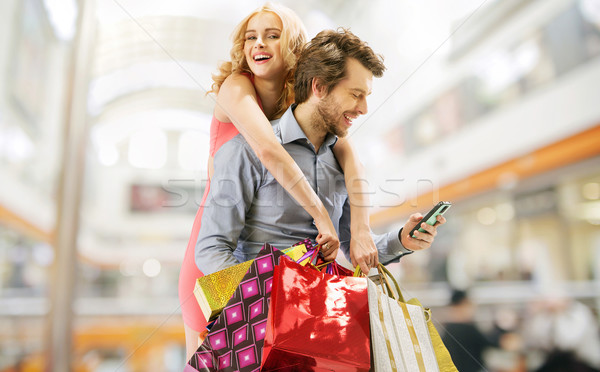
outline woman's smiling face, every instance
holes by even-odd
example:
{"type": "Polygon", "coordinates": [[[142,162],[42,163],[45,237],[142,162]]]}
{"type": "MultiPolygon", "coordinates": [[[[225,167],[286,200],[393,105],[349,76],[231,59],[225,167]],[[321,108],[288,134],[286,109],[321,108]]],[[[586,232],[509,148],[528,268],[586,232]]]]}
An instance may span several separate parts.
{"type": "Polygon", "coordinates": [[[276,14],[269,12],[262,12],[251,18],[248,23],[245,34],[244,53],[246,59],[249,67],[255,76],[263,78],[280,78],[285,73],[285,64],[282,57],[281,48],[281,35],[283,28],[282,22],[276,14]]]}

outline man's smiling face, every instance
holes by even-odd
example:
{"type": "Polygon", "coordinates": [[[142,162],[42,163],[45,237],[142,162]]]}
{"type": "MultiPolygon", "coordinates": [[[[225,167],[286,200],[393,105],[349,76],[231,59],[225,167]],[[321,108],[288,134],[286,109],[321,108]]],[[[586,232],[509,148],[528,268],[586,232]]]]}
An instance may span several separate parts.
{"type": "Polygon", "coordinates": [[[353,58],[348,58],[346,65],[346,73],[344,78],[338,82],[332,90],[321,99],[317,107],[317,111],[314,116],[313,124],[319,129],[332,133],[339,137],[345,137],[354,119],[361,115],[366,114],[368,110],[366,97],[371,93],[373,74],[357,60],[353,58]]]}

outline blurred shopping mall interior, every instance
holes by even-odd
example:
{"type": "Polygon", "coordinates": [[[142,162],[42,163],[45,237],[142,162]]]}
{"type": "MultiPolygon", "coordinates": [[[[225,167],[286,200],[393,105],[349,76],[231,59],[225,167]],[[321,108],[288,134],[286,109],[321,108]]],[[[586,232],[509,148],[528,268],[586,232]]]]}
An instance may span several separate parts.
{"type": "MultiPolygon", "coordinates": [[[[215,96],[206,94],[218,63],[229,58],[231,30],[262,1],[147,0],[1,0],[0,13],[0,371],[180,371],[185,363],[185,342],[177,292],[180,265],[205,183],[209,128],[215,96]]],[[[485,351],[485,371],[535,371],[555,348],[572,352],[600,369],[599,358],[578,352],[583,343],[597,345],[600,298],[600,1],[596,0],[373,0],[282,1],[305,22],[310,38],[322,29],[347,27],[385,57],[387,72],[374,82],[367,115],[357,120],[349,135],[367,169],[372,229],[378,233],[401,227],[411,213],[424,212],[441,199],[454,203],[431,248],[389,265],[407,294],[431,308],[441,333],[452,314],[448,306],[453,288],[467,290],[476,310],[472,319],[484,334],[513,334],[512,342],[491,347],[485,351]],[[568,317],[573,307],[586,316],[568,317]]]]}

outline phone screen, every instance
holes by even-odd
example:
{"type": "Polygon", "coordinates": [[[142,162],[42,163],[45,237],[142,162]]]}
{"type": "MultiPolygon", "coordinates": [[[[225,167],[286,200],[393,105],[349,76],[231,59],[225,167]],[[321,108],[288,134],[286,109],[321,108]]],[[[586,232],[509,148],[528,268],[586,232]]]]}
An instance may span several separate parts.
{"type": "Polygon", "coordinates": [[[434,225],[437,221],[437,215],[443,215],[450,208],[452,204],[446,201],[442,201],[435,205],[424,217],[421,222],[418,223],[411,231],[409,235],[414,238],[414,232],[417,231],[424,232],[426,231],[419,226],[424,222],[430,225],[434,225]]]}

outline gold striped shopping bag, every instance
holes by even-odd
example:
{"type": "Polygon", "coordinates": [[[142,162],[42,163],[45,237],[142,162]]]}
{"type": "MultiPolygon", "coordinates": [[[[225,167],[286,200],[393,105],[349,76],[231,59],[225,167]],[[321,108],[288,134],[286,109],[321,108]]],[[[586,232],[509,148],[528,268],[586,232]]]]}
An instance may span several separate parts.
{"type": "Polygon", "coordinates": [[[414,299],[406,302],[395,279],[384,266],[380,264],[381,290],[374,282],[369,279],[368,288],[368,296],[371,332],[371,341],[373,369],[377,372],[391,371],[406,372],[458,372],[451,359],[449,354],[431,321],[430,312],[422,307],[418,301],[414,299]],[[396,293],[390,284],[390,280],[395,284],[396,293]]]}

